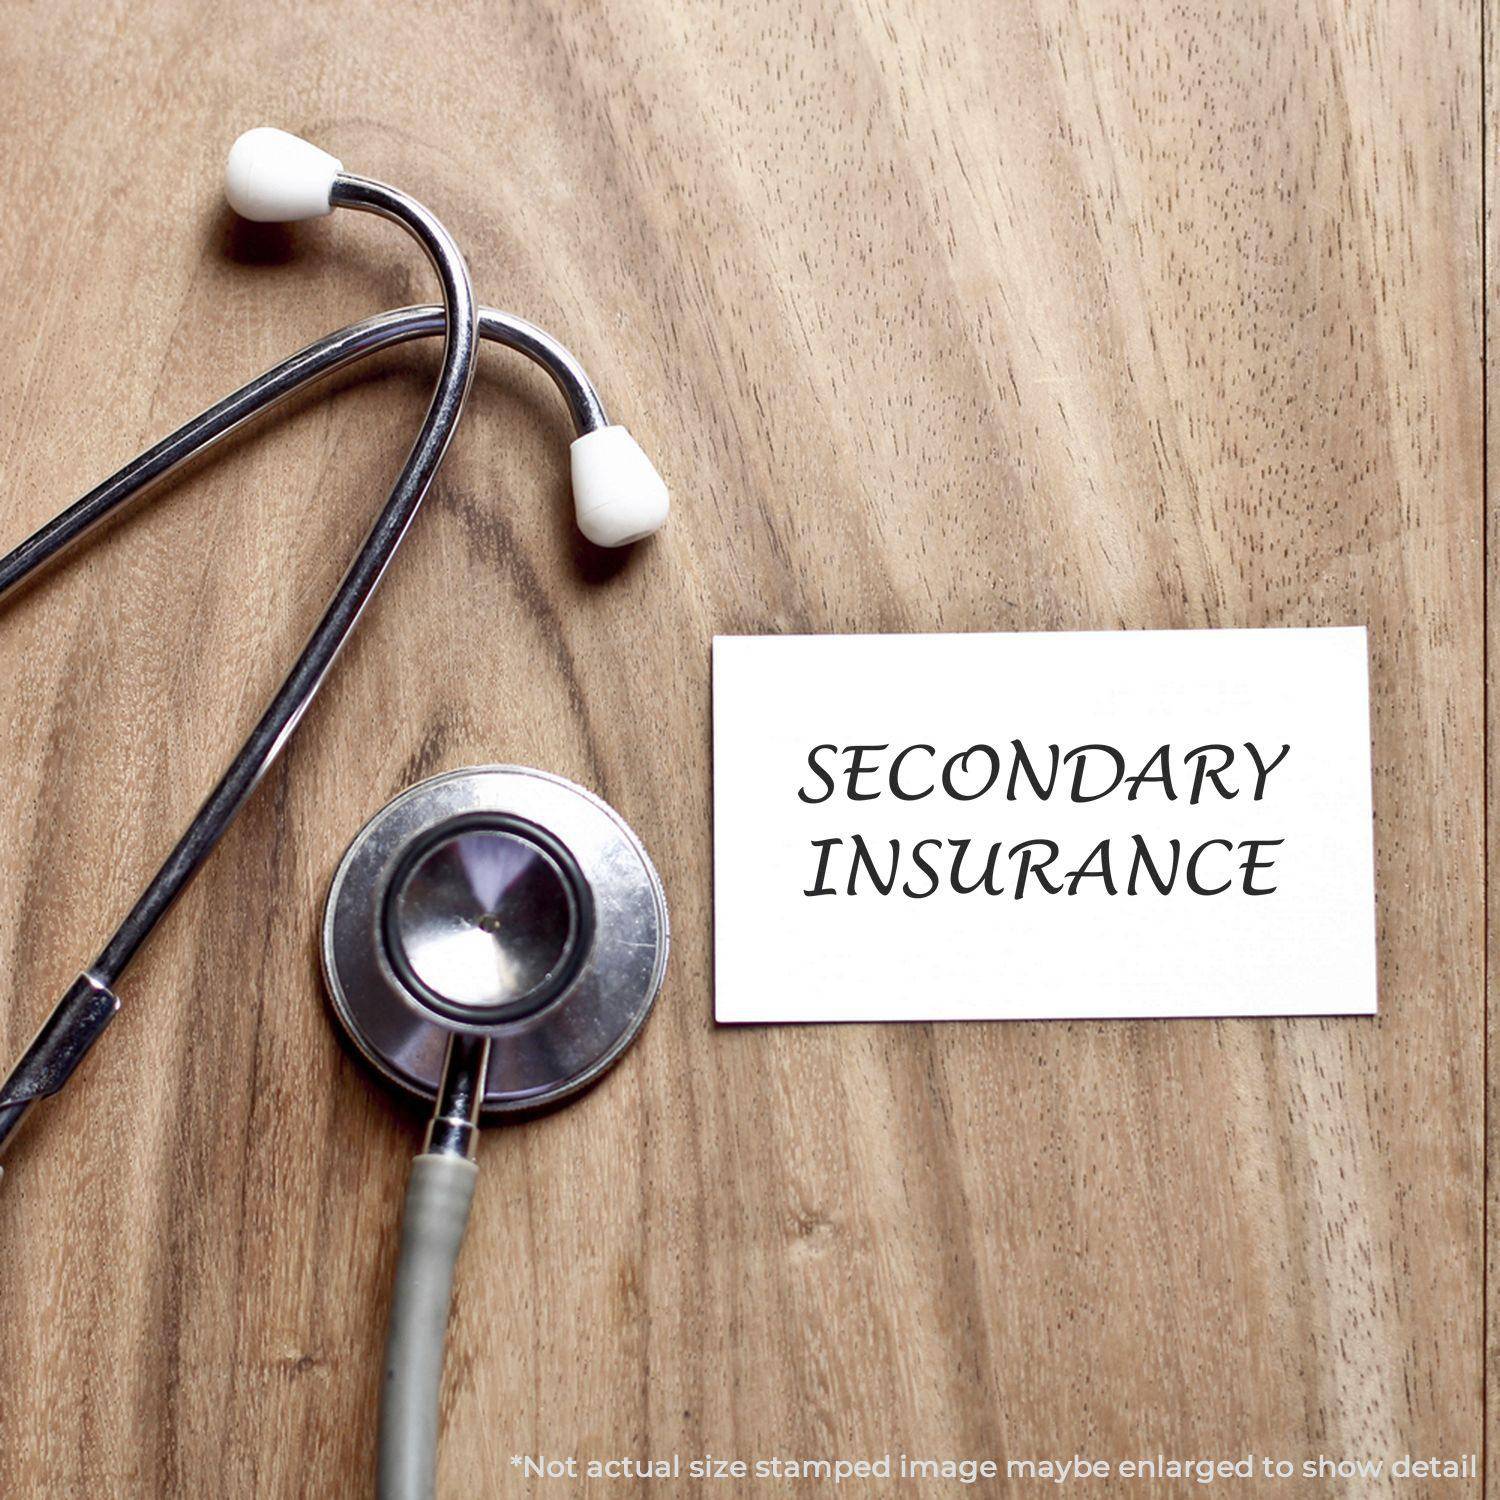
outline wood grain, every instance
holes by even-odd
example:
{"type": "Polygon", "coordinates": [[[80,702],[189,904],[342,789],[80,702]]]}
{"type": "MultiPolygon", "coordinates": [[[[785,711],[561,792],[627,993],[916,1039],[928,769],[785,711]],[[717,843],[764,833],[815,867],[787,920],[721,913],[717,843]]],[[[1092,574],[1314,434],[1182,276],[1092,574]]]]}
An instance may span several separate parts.
{"type": "Polygon", "coordinates": [[[1491,383],[1500,353],[1492,317],[1500,301],[1500,241],[1497,237],[1496,194],[1500,189],[1495,143],[1500,142],[1500,46],[1495,38],[1500,9],[1495,0],[1485,0],[1483,14],[1483,166],[1485,187],[1483,210],[1484,310],[1485,497],[1486,761],[1486,1080],[1486,1351],[1486,1493],[1500,1491],[1500,1383],[1488,1377],[1500,1367],[1500,1321],[1493,1310],[1500,1307],[1500,1251],[1489,1231],[1500,1216],[1500,1179],[1493,1171],[1500,1145],[1496,1106],[1500,1101],[1500,1081],[1489,1059],[1500,1056],[1494,1047],[1500,1036],[1500,1013],[1495,1004],[1495,954],[1500,935],[1500,906],[1495,899],[1500,870],[1500,785],[1493,774],[1489,749],[1500,726],[1500,693],[1496,674],[1500,667],[1500,624],[1491,601],[1500,600],[1500,514],[1500,454],[1495,437],[1500,434],[1500,382],[1491,383]]]}
{"type": "MultiPolygon", "coordinates": [[[[328,874],[362,819],[415,777],[480,760],[538,764],[596,787],[640,830],[668,882],[676,941],[669,987],[641,1043],[604,1085],[567,1112],[489,1138],[451,1341],[442,1467],[445,1494],[573,1493],[515,1478],[509,1455],[1342,1456],[1480,1453],[1484,1418],[1484,694],[1481,55],[1479,4],[878,3],[290,5],[68,3],[1,7],[0,520],[17,539],[175,423],[304,341],[370,310],[431,296],[426,270],[388,226],[354,221],[252,235],[218,206],[222,150],[249,123],[279,122],[429,201],[465,245],[481,295],[556,330],[669,476],[677,503],[669,532],[620,562],[589,551],[570,532],[562,411],[534,373],[491,351],[451,460],[393,571],[294,744],[128,979],[125,1010],[77,1089],[55,1103],[11,1155],[0,1201],[0,1495],[297,1495],[365,1493],[395,1217],[415,1124],[340,1051],[324,1013],[313,940],[328,874]],[[710,1014],[709,638],[716,632],[1328,624],[1371,627],[1382,1001],[1379,1020],[715,1030],[710,1014]]],[[[402,453],[435,358],[422,348],[387,356],[202,466],[6,610],[0,637],[2,1040],[14,1051],[123,910],[239,742],[315,618],[402,453]]],[[[1378,1486],[1286,1483],[1274,1493],[1373,1494],[1378,1486]]]]}

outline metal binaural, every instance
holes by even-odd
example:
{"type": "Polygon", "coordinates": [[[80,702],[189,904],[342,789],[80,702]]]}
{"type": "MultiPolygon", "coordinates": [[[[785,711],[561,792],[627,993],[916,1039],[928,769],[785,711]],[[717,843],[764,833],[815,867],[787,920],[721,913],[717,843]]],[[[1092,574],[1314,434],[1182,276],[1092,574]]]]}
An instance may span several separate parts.
{"type": "MultiPolygon", "coordinates": [[[[108,993],[143,942],[179,896],[292,735],[385,572],[437,472],[460,417],[472,379],[476,346],[476,306],[466,265],[454,241],[434,215],[417,201],[387,185],[340,173],[330,192],[330,205],[373,213],[399,224],[420,244],[438,273],[446,316],[444,357],[432,397],[416,437],[384,505],[308,641],[263,714],[179,840],[86,973],[89,981],[108,993]]],[[[87,1033],[70,1003],[71,991],[55,1008],[38,1037],[52,1034],[63,1049],[81,1056],[102,1028],[87,1033]]],[[[27,1110],[0,1105],[0,1151],[19,1126],[27,1110]]],[[[15,1090],[37,1043],[0,1088],[0,1099],[15,1090]]],[[[12,583],[46,560],[43,552],[29,559],[12,583]]]]}
{"type": "Polygon", "coordinates": [[[489,1117],[548,1106],[583,1089],[618,1059],[644,1023],[664,978],[670,934],[662,882],[635,834],[610,806],[569,780],[523,767],[487,766],[446,773],[410,788],[375,815],[351,842],[332,879],[323,921],[322,958],[331,1004],[345,1034],[369,1064],[403,1092],[431,1103],[447,1086],[451,1036],[488,1039],[481,1110],[489,1117]]]}
{"type": "MultiPolygon", "coordinates": [[[[386,311],[329,334],[292,355],[179,427],[96,486],[0,559],[0,602],[17,590],[139,496],[253,420],[275,409],[307,386],[387,348],[446,333],[447,319],[442,306],[424,305],[386,311]]],[[[576,357],[551,335],[521,317],[489,307],[477,309],[478,337],[520,352],[548,375],[566,404],[579,437],[609,424],[599,393],[576,357]]]]}
{"type": "Polygon", "coordinates": [[[367,179],[341,174],[332,187],[331,204],[373,213],[405,228],[424,249],[438,274],[449,316],[443,364],[426,414],[386,502],[309,639],[270,704],[170,855],[90,968],[109,985],[116,980],[161,916],[168,910],[293,733],[379,583],[427,492],[455,431],[472,379],[476,342],[476,306],[466,266],[455,243],[433,214],[407,195],[367,179]]]}

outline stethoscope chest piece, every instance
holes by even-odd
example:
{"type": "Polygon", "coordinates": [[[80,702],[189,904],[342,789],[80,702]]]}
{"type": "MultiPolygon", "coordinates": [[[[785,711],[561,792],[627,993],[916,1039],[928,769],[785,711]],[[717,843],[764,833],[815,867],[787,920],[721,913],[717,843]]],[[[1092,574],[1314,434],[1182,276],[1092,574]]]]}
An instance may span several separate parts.
{"type": "Polygon", "coordinates": [[[546,1107],[586,1087],[622,1055],[646,1019],[665,975],[669,923],[661,882],[638,838],[614,810],[586,790],[557,776],[522,767],[498,766],[450,771],[408,789],[379,811],[356,835],[334,874],[322,926],[323,965],[334,1012],[356,1051],[398,1088],[430,1103],[438,1094],[449,1039],[456,1033],[487,1037],[491,1043],[481,1113],[491,1116],[546,1107]]]}

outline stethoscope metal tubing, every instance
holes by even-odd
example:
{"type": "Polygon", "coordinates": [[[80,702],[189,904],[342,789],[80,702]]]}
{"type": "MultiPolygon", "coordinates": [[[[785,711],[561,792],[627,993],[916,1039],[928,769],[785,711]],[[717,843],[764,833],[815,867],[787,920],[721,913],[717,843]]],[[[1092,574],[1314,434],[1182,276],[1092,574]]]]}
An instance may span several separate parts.
{"type": "MultiPolygon", "coordinates": [[[[0,558],[0,602],[144,492],[251,421],[273,410],[305,387],[383,350],[446,331],[446,317],[441,306],[428,305],[392,310],[355,323],[314,342],[199,414],[131,461],[0,558]]],[[[576,358],[553,337],[526,320],[495,308],[478,308],[478,337],[524,354],[549,376],[565,401],[579,437],[609,424],[599,393],[576,358]]]]}
{"type": "Polygon", "coordinates": [[[434,215],[409,196],[368,179],[343,174],[334,182],[332,205],[374,213],[407,229],[426,252],[440,280],[447,317],[444,358],[434,393],[416,437],[383,508],[280,689],[170,855],[88,971],[99,981],[112,987],[150,931],[170,907],[289,739],[362,613],[414,517],[452,438],[471,384],[477,339],[477,311],[466,265],[455,243],[434,215]]]}
{"type": "Polygon", "coordinates": [[[58,1029],[67,1027],[69,999],[82,985],[112,997],[112,987],[147,936],[175,901],[293,733],[390,562],[437,471],[462,412],[472,378],[477,341],[477,311],[467,268],[454,241],[433,214],[409,196],[369,179],[342,173],[334,182],[330,204],[380,215],[400,225],[421,245],[437,272],[443,296],[446,335],[443,361],[427,412],[384,506],[309,639],[264,714],[155,876],[95,960],[64,998],[0,1090],[0,1150],[36,1099],[59,1089],[110,1017],[87,1032],[68,1033],[76,1045],[58,1051],[58,1029]],[[42,1073],[35,1064],[43,1052],[72,1058],[66,1070],[42,1073]]]}

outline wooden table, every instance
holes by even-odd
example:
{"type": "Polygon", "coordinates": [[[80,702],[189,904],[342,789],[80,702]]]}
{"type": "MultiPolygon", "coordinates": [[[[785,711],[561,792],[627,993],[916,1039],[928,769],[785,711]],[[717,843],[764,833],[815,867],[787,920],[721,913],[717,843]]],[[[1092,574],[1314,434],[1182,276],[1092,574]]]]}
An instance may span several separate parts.
{"type": "MultiPolygon", "coordinates": [[[[674,485],[670,530],[626,558],[588,551],[570,527],[564,414],[540,375],[487,352],[464,430],[406,548],[299,735],[124,985],[125,1010],[85,1073],[10,1153],[0,1198],[0,1494],[339,1496],[366,1492],[395,1216],[416,1126],[339,1048],[324,1011],[314,938],[329,871],[361,820],[414,778],[475,761],[539,764],[597,788],[641,830],[669,885],[676,945],[668,988],[640,1047],[576,1108],[488,1139],[445,1385],[444,1494],[618,1493],[520,1478],[511,1455],[865,1457],[1484,1456],[1486,1258],[1484,188],[1482,22],[1478,3],[755,3],[129,5],[15,2],[1,9],[0,521],[16,539],[201,406],[309,339],[370,311],[432,296],[427,269],[389,226],[344,218],[284,232],[234,224],[220,202],[222,154],[244,126],[278,122],[427,200],[466,246],[480,295],[564,336],[674,485]],[[716,1030],[710,1006],[709,642],[713,633],[1324,625],[1371,627],[1382,1000],[1380,1019],[716,1030]]],[[[388,355],[235,442],[6,609],[0,636],[0,1010],[6,1054],[17,1050],[156,865],[279,681],[401,458],[436,363],[430,345],[388,355]]],[[[1266,1494],[1378,1494],[1382,1485],[1288,1482],[1266,1494]]],[[[682,1485],[659,1494],[780,1493],[776,1484],[682,1485]]]]}

